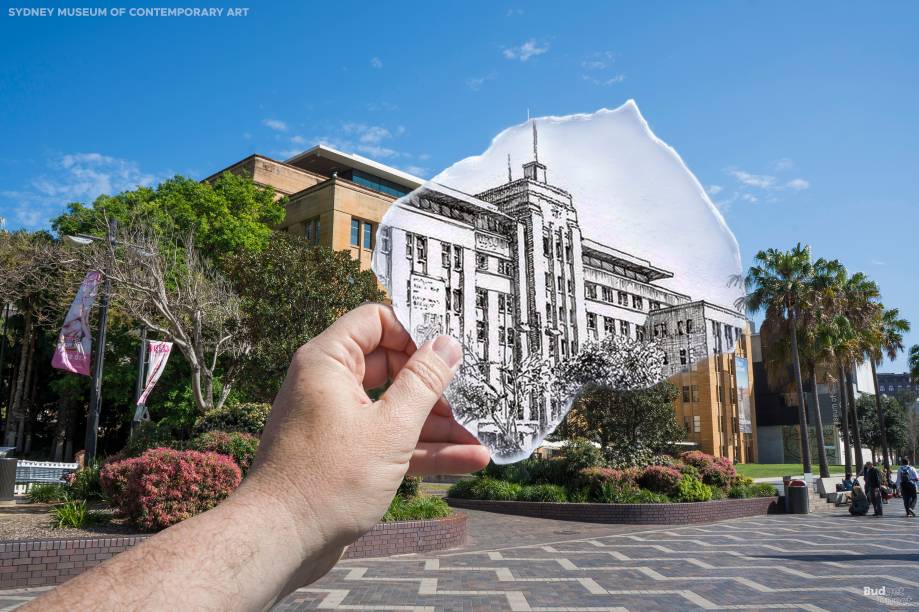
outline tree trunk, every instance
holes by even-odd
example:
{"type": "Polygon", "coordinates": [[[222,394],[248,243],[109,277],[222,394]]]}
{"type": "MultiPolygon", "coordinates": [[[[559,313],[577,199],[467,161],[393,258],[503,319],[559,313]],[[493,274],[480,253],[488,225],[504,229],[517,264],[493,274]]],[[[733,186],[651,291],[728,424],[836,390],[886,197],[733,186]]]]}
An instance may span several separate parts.
{"type": "Polygon", "coordinates": [[[885,468],[890,468],[889,455],[889,451],[886,433],[886,426],[883,409],[880,398],[880,392],[876,368],[876,362],[874,358],[870,358],[875,395],[875,403],[876,407],[883,460],[883,464],[885,468]]]}
{"type": "Polygon", "coordinates": [[[853,437],[855,452],[855,461],[856,473],[860,473],[864,467],[863,452],[860,436],[860,425],[858,419],[856,402],[853,389],[848,381],[848,371],[845,371],[845,379],[846,383],[845,388],[849,402],[849,406],[851,413],[853,428],[853,437]]]}
{"type": "Polygon", "coordinates": [[[830,476],[826,454],[823,426],[817,383],[816,372],[816,365],[811,365],[811,380],[814,397],[814,407],[816,430],[816,439],[818,447],[818,457],[820,473],[821,478],[829,478],[830,476]]]}
{"type": "Polygon", "coordinates": [[[850,453],[850,442],[851,432],[849,427],[847,394],[845,384],[845,373],[841,361],[837,360],[837,366],[839,378],[839,391],[841,407],[841,424],[843,433],[844,461],[844,470],[846,474],[851,474],[852,468],[850,453]]]}
{"type": "Polygon", "coordinates": [[[35,367],[34,360],[37,342],[34,335],[30,338],[29,345],[29,359],[27,363],[27,372],[25,384],[25,392],[22,399],[18,416],[16,449],[24,453],[29,453],[31,449],[31,439],[30,441],[31,429],[29,426],[29,419],[35,396],[35,367]]]}
{"type": "Polygon", "coordinates": [[[810,460],[809,437],[806,416],[806,409],[800,363],[796,331],[797,327],[797,316],[795,308],[789,308],[791,316],[789,323],[792,345],[793,367],[795,378],[799,407],[799,421],[801,448],[801,453],[804,475],[811,474],[812,469],[810,460]]]}
{"type": "Polygon", "coordinates": [[[31,305],[27,305],[24,311],[24,325],[22,339],[22,346],[19,365],[14,389],[13,398],[8,408],[7,425],[4,441],[4,446],[17,446],[17,420],[21,407],[22,399],[25,389],[26,378],[29,370],[28,365],[31,357],[30,352],[32,329],[32,314],[31,305]]]}

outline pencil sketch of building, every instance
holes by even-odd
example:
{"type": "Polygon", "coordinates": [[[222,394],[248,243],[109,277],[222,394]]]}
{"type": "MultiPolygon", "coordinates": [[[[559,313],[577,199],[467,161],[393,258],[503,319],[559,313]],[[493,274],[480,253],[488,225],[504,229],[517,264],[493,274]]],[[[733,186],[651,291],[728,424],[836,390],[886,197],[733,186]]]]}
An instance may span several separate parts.
{"type": "MultiPolygon", "coordinates": [[[[654,284],[673,275],[643,259],[582,236],[576,205],[567,191],[547,181],[547,166],[539,161],[535,122],[533,126],[533,159],[523,165],[523,177],[513,178],[509,161],[507,182],[472,196],[439,184],[428,184],[396,201],[382,221],[372,266],[390,296],[397,315],[418,343],[443,332],[464,342],[464,368],[447,392],[457,418],[493,450],[497,461],[514,461],[527,455],[564,418],[574,397],[558,395],[557,366],[587,346],[596,347],[605,336],[618,335],[638,341],[654,341],[665,350],[664,363],[668,376],[713,353],[714,338],[687,347],[672,341],[679,325],[690,325],[680,333],[691,334],[707,330],[709,312],[731,330],[730,345],[747,329],[744,315],[726,308],[699,308],[700,301],[654,284]],[[473,385],[487,396],[463,395],[473,385]],[[504,427],[497,414],[510,415],[511,427],[504,427]]],[[[610,228],[609,240],[615,242],[615,228],[610,228]]]]}

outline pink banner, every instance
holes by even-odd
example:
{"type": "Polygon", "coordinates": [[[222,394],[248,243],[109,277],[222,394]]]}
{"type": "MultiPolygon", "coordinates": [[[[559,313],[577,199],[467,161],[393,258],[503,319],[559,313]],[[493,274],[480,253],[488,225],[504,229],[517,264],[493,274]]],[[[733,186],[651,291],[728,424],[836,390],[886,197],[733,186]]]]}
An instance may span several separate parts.
{"type": "Polygon", "coordinates": [[[162,374],[171,351],[172,346],[172,342],[154,341],[148,342],[148,369],[146,379],[145,387],[138,401],[138,405],[144,405],[151,391],[162,374]]]}
{"type": "Polygon", "coordinates": [[[52,367],[88,376],[91,372],[91,355],[92,337],[89,318],[102,274],[97,271],[90,271],[86,275],[68,312],[57,343],[52,361],[52,367]]]}

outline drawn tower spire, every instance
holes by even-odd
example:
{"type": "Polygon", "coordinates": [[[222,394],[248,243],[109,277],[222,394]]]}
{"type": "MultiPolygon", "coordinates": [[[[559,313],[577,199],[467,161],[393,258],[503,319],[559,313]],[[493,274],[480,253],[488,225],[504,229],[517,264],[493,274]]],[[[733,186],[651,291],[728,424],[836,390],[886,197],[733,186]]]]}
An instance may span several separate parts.
{"type": "Polygon", "coordinates": [[[538,161],[538,135],[536,123],[534,119],[531,123],[532,127],[532,136],[533,160],[523,165],[524,173],[524,178],[544,183],[547,183],[546,166],[538,161]]]}

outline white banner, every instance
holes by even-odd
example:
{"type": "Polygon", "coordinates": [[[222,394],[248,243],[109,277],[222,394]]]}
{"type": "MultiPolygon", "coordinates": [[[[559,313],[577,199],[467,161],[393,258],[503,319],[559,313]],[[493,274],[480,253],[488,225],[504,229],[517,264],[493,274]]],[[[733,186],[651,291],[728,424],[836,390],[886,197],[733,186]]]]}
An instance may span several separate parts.
{"type": "Polygon", "coordinates": [[[147,398],[164,370],[172,347],[172,343],[163,341],[148,341],[148,366],[145,385],[143,392],[138,400],[138,406],[145,405],[147,398]]]}

